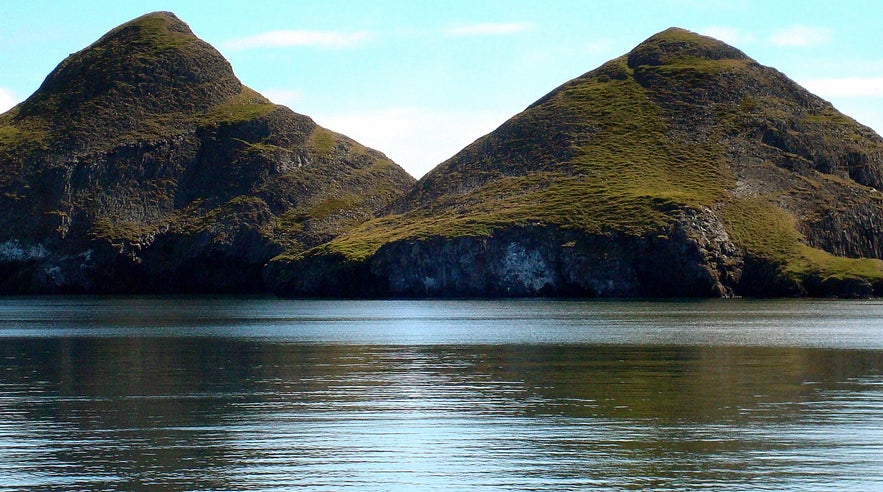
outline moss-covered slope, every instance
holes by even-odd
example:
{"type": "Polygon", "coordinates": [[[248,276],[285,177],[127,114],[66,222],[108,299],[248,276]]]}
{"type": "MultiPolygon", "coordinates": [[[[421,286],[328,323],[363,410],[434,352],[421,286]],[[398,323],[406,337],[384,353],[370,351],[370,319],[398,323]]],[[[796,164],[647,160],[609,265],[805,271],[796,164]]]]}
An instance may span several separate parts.
{"type": "Polygon", "coordinates": [[[365,223],[310,251],[291,251],[271,261],[267,276],[277,293],[285,295],[651,295],[879,295],[883,268],[883,186],[883,140],[775,70],[760,65],[732,46],[674,27],[653,36],[627,54],[561,86],[430,172],[383,217],[365,223]]]}
{"type": "Polygon", "coordinates": [[[284,251],[295,252],[318,245],[375,214],[411,186],[415,180],[384,155],[318,126],[308,117],[276,105],[240,83],[221,54],[193,34],[185,23],[169,13],[159,12],[140,17],[113,30],[92,45],[64,60],[30,98],[0,117],[0,292],[248,292],[262,290],[261,269],[268,259],[284,251]]]}

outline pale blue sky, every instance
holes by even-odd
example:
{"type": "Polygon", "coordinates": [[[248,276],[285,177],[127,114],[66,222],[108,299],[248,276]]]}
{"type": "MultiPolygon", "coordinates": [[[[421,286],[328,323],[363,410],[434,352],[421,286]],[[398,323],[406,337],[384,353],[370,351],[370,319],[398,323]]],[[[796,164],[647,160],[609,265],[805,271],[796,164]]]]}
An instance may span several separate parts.
{"type": "Polygon", "coordinates": [[[83,48],[115,26],[153,10],[170,10],[190,25],[195,34],[217,47],[228,58],[241,81],[278,102],[314,118],[318,123],[382,151],[418,177],[562,83],[624,53],[654,33],[675,25],[728,41],[764,65],[771,65],[831,102],[842,111],[883,134],[883,2],[876,0],[794,1],[748,0],[607,1],[525,0],[461,0],[165,1],[100,0],[96,1],[0,0],[0,110],[4,111],[34,92],[48,73],[67,55],[83,48]]]}

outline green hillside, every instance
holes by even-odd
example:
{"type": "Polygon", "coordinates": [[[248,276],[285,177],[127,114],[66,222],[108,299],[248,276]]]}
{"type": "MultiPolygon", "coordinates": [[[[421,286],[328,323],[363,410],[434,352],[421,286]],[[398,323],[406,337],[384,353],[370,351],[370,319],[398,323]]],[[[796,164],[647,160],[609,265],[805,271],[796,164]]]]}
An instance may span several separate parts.
{"type": "Polygon", "coordinates": [[[213,47],[196,37],[185,23],[170,13],[157,11],[115,28],[91,45],[62,61],[32,96],[0,118],[0,293],[43,292],[263,292],[261,272],[265,263],[280,252],[308,249],[371,217],[408,189],[415,180],[386,156],[315,124],[310,118],[277,105],[240,83],[228,62],[213,47]]]}
{"type": "MultiPolygon", "coordinates": [[[[668,238],[653,248],[680,248],[679,240],[731,242],[735,251],[716,254],[725,295],[865,295],[880,290],[883,271],[881,256],[883,201],[883,140],[771,68],[761,66],[736,49],[712,39],[679,29],[669,29],[650,38],[631,52],[561,86],[430,172],[385,216],[367,222],[307,252],[292,251],[275,258],[270,270],[280,294],[333,294],[338,287],[328,282],[308,286],[302,283],[313,265],[337,264],[382,287],[387,281],[377,276],[380,248],[399,243],[445,244],[462,237],[493,238],[509,231],[529,228],[556,231],[548,240],[574,242],[577,249],[583,237],[634,238],[636,242],[653,242],[654,237],[668,238]],[[677,224],[698,213],[723,226],[723,236],[713,239],[709,230],[677,224]],[[673,227],[684,229],[685,239],[671,232],[673,227]]],[[[451,291],[392,292],[398,295],[460,295],[454,287],[451,291]]],[[[637,288],[626,295],[660,294],[653,289],[637,288]]],[[[604,291],[583,290],[584,295],[605,295],[604,291]]],[[[365,285],[366,292],[390,293],[365,285]]],[[[584,255],[593,255],[589,240],[584,255]]]]}

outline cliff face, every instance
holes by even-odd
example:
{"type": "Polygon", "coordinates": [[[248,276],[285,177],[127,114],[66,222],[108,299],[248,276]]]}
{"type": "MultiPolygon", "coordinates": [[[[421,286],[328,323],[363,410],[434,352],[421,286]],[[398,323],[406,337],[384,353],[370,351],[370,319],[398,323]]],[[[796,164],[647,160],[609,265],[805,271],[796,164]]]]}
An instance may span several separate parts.
{"type": "Polygon", "coordinates": [[[284,251],[300,251],[320,244],[373,215],[413,185],[413,178],[379,152],[364,147],[349,138],[320,127],[307,117],[273,104],[238,81],[226,60],[171,13],[148,14],[113,30],[92,45],[64,60],[29,99],[0,117],[0,293],[21,292],[250,292],[263,290],[261,271],[267,260],[284,251]]]}
{"type": "Polygon", "coordinates": [[[549,226],[507,227],[492,235],[395,241],[382,245],[367,263],[330,262],[327,256],[310,256],[301,262],[296,282],[290,285],[294,292],[303,295],[397,297],[524,297],[548,295],[621,297],[625,296],[668,297],[676,296],[699,297],[731,295],[729,286],[738,280],[743,262],[740,252],[710,215],[698,213],[691,217],[683,216],[671,226],[643,236],[636,236],[614,232],[595,234],[549,226]]]}
{"type": "Polygon", "coordinates": [[[673,28],[651,37],[629,53],[564,84],[430,172],[389,209],[390,215],[369,221],[314,249],[287,253],[272,260],[265,275],[274,290],[281,295],[507,296],[512,295],[668,296],[879,295],[883,286],[883,194],[883,139],[771,68],[762,66],[738,50],[716,40],[673,28]]]}

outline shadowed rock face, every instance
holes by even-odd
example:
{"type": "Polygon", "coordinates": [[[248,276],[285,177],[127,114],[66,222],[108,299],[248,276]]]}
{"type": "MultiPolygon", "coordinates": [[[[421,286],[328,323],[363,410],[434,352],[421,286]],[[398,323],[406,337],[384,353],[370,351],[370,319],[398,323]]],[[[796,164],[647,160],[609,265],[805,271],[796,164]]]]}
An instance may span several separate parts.
{"type": "Polygon", "coordinates": [[[518,227],[503,229],[494,235],[397,241],[384,244],[366,263],[329,262],[329,256],[309,256],[301,262],[296,287],[298,294],[309,295],[359,297],[524,297],[548,295],[606,297],[700,297],[733,295],[728,286],[738,282],[744,259],[707,209],[690,217],[683,216],[669,227],[644,236],[635,236],[619,233],[591,234],[552,227],[518,227]],[[342,266],[345,271],[328,275],[342,266]]]}
{"type": "Polygon", "coordinates": [[[711,38],[674,28],[655,34],[627,54],[566,83],[431,171],[389,209],[394,214],[363,224],[314,249],[282,255],[270,263],[265,276],[274,290],[281,295],[480,296],[583,295],[592,296],[686,296],[879,295],[883,286],[883,194],[883,140],[871,130],[845,116],[774,69],[760,65],[739,50],[711,38]]]}
{"type": "Polygon", "coordinates": [[[252,292],[263,290],[261,272],[268,259],[282,252],[310,248],[371,217],[408,189],[415,180],[382,154],[316,125],[310,118],[270,102],[238,81],[229,64],[213,47],[194,36],[186,24],[168,12],[146,15],[112,30],[95,43],[63,61],[30,98],[0,117],[0,293],[29,292],[252,292]]]}

